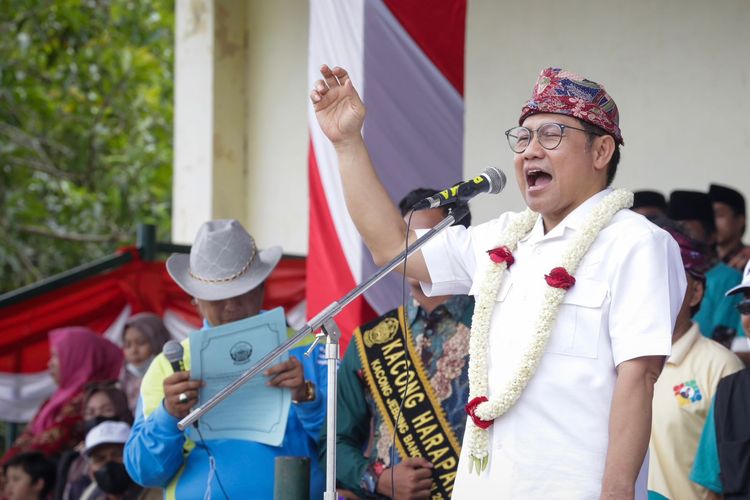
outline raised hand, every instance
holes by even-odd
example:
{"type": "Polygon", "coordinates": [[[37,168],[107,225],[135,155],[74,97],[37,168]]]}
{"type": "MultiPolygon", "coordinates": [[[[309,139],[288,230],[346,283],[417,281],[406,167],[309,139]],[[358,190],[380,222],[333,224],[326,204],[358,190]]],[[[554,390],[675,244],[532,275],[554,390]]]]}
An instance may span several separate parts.
{"type": "Polygon", "coordinates": [[[361,140],[361,133],[366,111],[365,107],[353,86],[348,74],[343,68],[338,67],[330,68],[324,64],[320,70],[323,78],[316,81],[310,95],[319,125],[330,141],[336,146],[344,144],[351,140],[361,140]]]}

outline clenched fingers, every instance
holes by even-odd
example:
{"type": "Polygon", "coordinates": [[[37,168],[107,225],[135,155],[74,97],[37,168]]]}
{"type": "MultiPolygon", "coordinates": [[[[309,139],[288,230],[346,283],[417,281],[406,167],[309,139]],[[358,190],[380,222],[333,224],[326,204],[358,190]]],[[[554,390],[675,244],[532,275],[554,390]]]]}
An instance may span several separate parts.
{"type": "Polygon", "coordinates": [[[301,363],[296,357],[292,356],[288,361],[279,364],[267,370],[264,375],[273,377],[268,383],[273,386],[284,387],[297,387],[304,383],[304,372],[301,363]]]}
{"type": "Polygon", "coordinates": [[[424,458],[420,457],[410,457],[401,462],[406,466],[414,468],[432,468],[433,466],[429,461],[424,458]]]}
{"type": "Polygon", "coordinates": [[[198,400],[198,391],[203,384],[201,380],[190,380],[190,372],[177,372],[165,378],[163,382],[164,396],[164,403],[168,413],[178,418],[184,417],[198,400]]]}

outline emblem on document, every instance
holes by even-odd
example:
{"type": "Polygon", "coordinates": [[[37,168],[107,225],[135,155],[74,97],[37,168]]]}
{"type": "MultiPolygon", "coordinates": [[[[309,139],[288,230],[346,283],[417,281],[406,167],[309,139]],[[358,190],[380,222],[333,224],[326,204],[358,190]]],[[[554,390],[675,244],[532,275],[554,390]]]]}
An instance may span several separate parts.
{"type": "Polygon", "coordinates": [[[246,363],[250,360],[253,350],[252,344],[243,341],[241,341],[234,344],[230,350],[230,355],[235,365],[238,365],[246,363]]]}
{"type": "Polygon", "coordinates": [[[381,344],[389,342],[399,330],[400,327],[398,319],[390,317],[385,319],[380,323],[371,329],[364,332],[363,337],[366,346],[371,347],[376,344],[381,344]]]}

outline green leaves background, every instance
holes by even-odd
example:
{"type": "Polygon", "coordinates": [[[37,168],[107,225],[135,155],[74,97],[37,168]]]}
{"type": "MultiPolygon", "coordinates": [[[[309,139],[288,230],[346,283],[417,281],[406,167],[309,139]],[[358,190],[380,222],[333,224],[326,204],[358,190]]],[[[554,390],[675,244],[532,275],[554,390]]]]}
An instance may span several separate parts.
{"type": "Polygon", "coordinates": [[[170,233],[172,152],[174,1],[78,0],[0,0],[0,292],[8,291],[107,254],[134,240],[136,223],[156,223],[159,240],[167,240],[170,233]]]}

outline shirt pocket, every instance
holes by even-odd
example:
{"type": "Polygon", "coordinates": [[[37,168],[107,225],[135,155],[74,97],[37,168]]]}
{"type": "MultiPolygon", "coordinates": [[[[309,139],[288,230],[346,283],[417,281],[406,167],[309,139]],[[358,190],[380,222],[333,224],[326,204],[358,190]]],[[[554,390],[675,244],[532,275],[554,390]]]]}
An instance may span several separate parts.
{"type": "Polygon", "coordinates": [[[607,287],[604,283],[589,279],[577,278],[575,284],[565,295],[557,316],[546,350],[550,353],[590,358],[598,358],[598,345],[600,337],[603,308],[603,304],[607,294],[607,287]]]}

